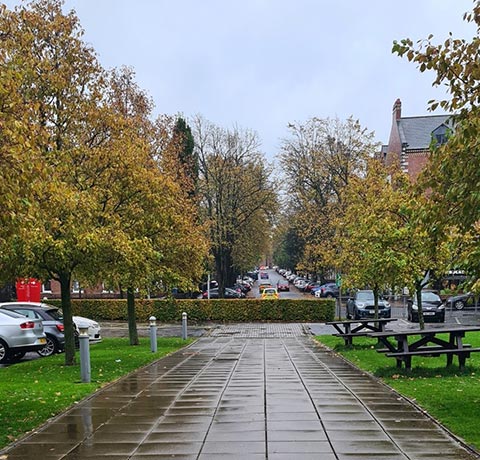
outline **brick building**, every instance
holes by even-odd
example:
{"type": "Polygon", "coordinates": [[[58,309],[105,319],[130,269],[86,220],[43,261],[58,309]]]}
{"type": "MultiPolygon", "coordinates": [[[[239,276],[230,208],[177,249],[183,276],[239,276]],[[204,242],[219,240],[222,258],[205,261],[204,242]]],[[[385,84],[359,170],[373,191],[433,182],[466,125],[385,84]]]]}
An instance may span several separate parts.
{"type": "Polygon", "coordinates": [[[408,174],[414,182],[417,176],[427,163],[432,141],[441,144],[446,142],[448,132],[452,130],[452,117],[449,115],[435,115],[406,117],[402,117],[402,105],[399,98],[394,102],[392,117],[392,125],[388,145],[382,146],[382,155],[383,159],[387,165],[396,162],[401,166],[402,170],[408,174]]]}

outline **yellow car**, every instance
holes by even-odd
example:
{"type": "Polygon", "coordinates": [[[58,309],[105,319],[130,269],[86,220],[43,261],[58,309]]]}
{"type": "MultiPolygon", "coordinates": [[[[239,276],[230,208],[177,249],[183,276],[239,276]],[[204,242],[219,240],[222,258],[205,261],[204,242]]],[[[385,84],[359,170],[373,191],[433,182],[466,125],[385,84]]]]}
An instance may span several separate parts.
{"type": "Polygon", "coordinates": [[[267,288],[265,289],[264,289],[261,295],[261,298],[264,299],[277,299],[280,297],[276,288],[267,288]]]}

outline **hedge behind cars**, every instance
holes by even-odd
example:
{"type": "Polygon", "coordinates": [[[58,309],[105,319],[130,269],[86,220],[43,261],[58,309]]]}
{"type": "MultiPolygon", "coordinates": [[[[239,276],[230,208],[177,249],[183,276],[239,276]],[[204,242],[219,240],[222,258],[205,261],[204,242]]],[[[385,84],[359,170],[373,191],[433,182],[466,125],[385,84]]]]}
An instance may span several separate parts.
{"type": "MultiPolygon", "coordinates": [[[[135,300],[137,321],[144,322],[153,315],[161,322],[174,322],[181,321],[182,313],[186,312],[190,321],[243,322],[273,321],[302,322],[320,322],[333,320],[335,311],[335,299],[279,299],[275,300],[247,299],[238,300],[230,299],[191,300],[187,299],[167,299],[165,300],[135,300]]],[[[110,300],[76,299],[72,301],[73,314],[88,317],[99,321],[122,320],[127,320],[127,300],[110,300]]],[[[50,300],[47,302],[60,307],[62,303],[58,300],[50,300]]]]}

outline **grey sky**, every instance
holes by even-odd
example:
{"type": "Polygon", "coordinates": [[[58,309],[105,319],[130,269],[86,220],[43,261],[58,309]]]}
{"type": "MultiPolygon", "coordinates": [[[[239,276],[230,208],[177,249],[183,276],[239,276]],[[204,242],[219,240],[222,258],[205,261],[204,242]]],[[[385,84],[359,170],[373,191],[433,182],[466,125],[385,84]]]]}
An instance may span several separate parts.
{"type": "MultiPolygon", "coordinates": [[[[157,113],[183,113],[186,117],[199,113],[218,125],[229,127],[235,124],[258,131],[268,158],[273,158],[278,149],[279,139],[287,135],[286,125],[290,122],[301,121],[313,116],[346,118],[352,114],[363,126],[376,133],[377,141],[387,142],[390,130],[392,106],[396,98],[402,99],[404,115],[422,115],[427,113],[427,101],[444,93],[431,89],[432,74],[420,74],[415,65],[391,54],[392,40],[409,37],[415,40],[427,37],[431,32],[439,41],[445,39],[450,31],[457,37],[470,37],[475,31],[473,26],[462,21],[463,13],[471,9],[474,2],[469,0],[285,0],[66,0],[66,7],[75,9],[85,30],[85,40],[94,46],[105,68],[128,65],[135,69],[138,83],[154,98],[157,113]]],[[[6,1],[9,6],[18,2],[6,1]]]]}

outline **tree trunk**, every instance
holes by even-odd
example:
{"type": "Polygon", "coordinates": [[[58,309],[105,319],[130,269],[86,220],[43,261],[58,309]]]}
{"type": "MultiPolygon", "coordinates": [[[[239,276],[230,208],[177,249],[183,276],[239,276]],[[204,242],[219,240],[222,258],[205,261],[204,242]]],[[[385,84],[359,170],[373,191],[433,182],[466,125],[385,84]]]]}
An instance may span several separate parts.
{"type": "Polygon", "coordinates": [[[134,291],[133,287],[127,287],[127,309],[128,325],[129,333],[130,345],[139,345],[138,331],[137,330],[135,308],[135,298],[134,291]]]}
{"type": "Polygon", "coordinates": [[[61,289],[61,296],[63,316],[65,343],[65,365],[70,366],[75,365],[75,329],[72,317],[71,292],[70,290],[71,278],[71,273],[60,273],[59,278],[61,289]]]}
{"type": "Polygon", "coordinates": [[[378,303],[379,295],[379,287],[376,285],[375,284],[373,289],[374,299],[374,319],[378,319],[379,317],[379,307],[378,303]]]}
{"type": "Polygon", "coordinates": [[[421,281],[418,281],[415,285],[416,292],[415,293],[417,297],[418,315],[419,323],[419,327],[422,331],[425,327],[424,318],[423,316],[422,299],[421,300],[422,285],[421,281]]]}

